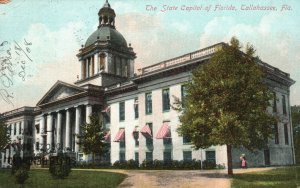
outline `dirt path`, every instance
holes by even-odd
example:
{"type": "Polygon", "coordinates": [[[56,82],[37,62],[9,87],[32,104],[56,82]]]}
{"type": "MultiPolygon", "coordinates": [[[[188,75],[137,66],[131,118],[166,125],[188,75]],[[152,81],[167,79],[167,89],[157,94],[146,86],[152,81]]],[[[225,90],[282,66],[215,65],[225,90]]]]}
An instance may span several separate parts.
{"type": "MultiPolygon", "coordinates": [[[[171,188],[224,188],[230,188],[230,179],[227,175],[227,170],[206,170],[202,171],[198,170],[128,170],[106,169],[77,169],[75,170],[96,171],[105,171],[121,173],[127,174],[128,176],[119,186],[119,188],[158,188],[162,187],[171,188]]],[[[236,174],[252,172],[264,171],[274,169],[272,168],[253,168],[249,169],[234,169],[234,173],[236,174]]]]}
{"type": "MultiPolygon", "coordinates": [[[[195,187],[199,188],[203,187],[214,188],[230,188],[230,179],[227,175],[227,170],[214,170],[198,171],[200,170],[194,171],[164,170],[165,171],[159,170],[154,170],[150,171],[144,170],[133,170],[124,172],[128,174],[128,176],[119,186],[119,188],[154,188],[158,187],[175,188],[191,188],[189,187],[195,188],[195,187]]],[[[251,169],[239,169],[233,170],[235,174],[250,172],[263,171],[273,169],[271,168],[253,168],[251,169]]]]}

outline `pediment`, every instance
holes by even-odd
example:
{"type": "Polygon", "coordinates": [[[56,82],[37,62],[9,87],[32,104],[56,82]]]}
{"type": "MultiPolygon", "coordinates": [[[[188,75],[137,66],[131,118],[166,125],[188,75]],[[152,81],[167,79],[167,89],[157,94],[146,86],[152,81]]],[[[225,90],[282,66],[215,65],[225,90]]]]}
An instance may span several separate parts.
{"type": "Polygon", "coordinates": [[[50,89],[43,97],[38,103],[37,106],[61,100],[81,93],[86,92],[84,89],[77,86],[60,81],[59,81],[55,83],[50,89]]]}

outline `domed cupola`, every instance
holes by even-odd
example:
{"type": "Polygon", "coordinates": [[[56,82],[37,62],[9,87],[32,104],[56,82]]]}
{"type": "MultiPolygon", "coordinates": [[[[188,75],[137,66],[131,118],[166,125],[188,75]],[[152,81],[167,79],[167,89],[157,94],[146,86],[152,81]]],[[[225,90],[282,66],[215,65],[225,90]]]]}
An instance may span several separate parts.
{"type": "Polygon", "coordinates": [[[115,19],[116,15],[114,9],[112,9],[110,5],[107,0],[103,6],[99,11],[98,13],[99,19],[99,24],[97,30],[90,35],[87,40],[85,44],[85,48],[99,41],[105,42],[108,41],[113,45],[117,47],[123,47],[127,48],[127,43],[125,39],[122,35],[122,34],[118,32],[115,28],[115,19]]]}
{"type": "Polygon", "coordinates": [[[99,28],[104,25],[107,26],[109,26],[115,28],[115,19],[116,15],[114,11],[111,7],[109,3],[108,4],[108,0],[106,0],[105,4],[103,6],[99,11],[98,13],[99,19],[99,24],[98,28],[99,28]]]}
{"type": "Polygon", "coordinates": [[[103,86],[111,85],[115,83],[120,83],[129,79],[134,76],[134,60],[136,56],[130,43],[128,46],[126,41],[122,34],[117,31],[115,27],[115,20],[116,16],[115,12],[111,7],[107,0],[106,0],[103,6],[98,13],[99,20],[99,24],[97,30],[90,35],[86,41],[85,45],[82,45],[82,47],[77,55],[81,64],[81,72],[75,85],[84,86],[88,84],[92,84],[96,85],[103,86]]]}

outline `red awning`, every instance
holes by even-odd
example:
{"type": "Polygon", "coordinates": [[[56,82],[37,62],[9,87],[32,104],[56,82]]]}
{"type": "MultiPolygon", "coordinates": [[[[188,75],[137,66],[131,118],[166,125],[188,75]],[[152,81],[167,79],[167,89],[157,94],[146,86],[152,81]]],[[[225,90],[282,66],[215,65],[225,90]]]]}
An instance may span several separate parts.
{"type": "Polygon", "coordinates": [[[110,141],[111,134],[109,130],[104,137],[105,141],[108,142],[110,141]]]}
{"type": "Polygon", "coordinates": [[[148,124],[146,124],[141,130],[140,132],[146,135],[148,135],[152,137],[152,133],[150,128],[148,124]]]}
{"type": "Polygon", "coordinates": [[[119,142],[124,140],[125,136],[125,130],[124,129],[120,129],[114,139],[114,142],[119,142]]]}
{"type": "Polygon", "coordinates": [[[170,126],[169,128],[168,123],[163,123],[163,124],[159,130],[156,136],[157,139],[162,139],[170,137],[170,126]]]}

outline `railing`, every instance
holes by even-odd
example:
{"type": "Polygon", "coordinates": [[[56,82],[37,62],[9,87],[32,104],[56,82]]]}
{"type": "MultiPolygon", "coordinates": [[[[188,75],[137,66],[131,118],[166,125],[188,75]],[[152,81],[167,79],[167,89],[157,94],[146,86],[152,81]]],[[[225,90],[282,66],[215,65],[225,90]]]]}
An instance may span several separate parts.
{"type": "Polygon", "coordinates": [[[175,58],[158,63],[148,67],[142,68],[142,74],[148,73],[151,72],[165,68],[175,65],[180,64],[186,62],[190,60],[201,58],[212,54],[214,53],[224,45],[225,45],[224,43],[220,43],[210,47],[199,50],[191,53],[180,56],[175,58]]]}

